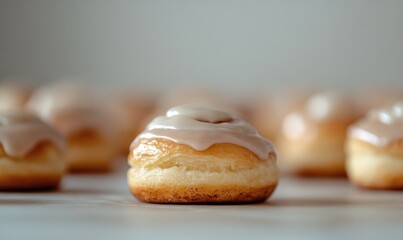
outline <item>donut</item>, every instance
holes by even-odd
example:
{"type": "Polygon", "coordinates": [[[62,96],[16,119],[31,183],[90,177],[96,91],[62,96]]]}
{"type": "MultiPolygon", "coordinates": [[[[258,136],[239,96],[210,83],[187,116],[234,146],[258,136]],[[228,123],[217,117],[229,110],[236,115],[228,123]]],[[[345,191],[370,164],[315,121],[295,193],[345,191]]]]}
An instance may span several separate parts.
{"type": "Polygon", "coordinates": [[[151,121],[147,127],[132,143],[128,159],[130,167],[128,174],[128,185],[134,196],[141,201],[153,203],[240,203],[264,201],[272,194],[276,187],[279,177],[279,173],[276,163],[276,155],[273,144],[259,135],[255,128],[226,109],[217,105],[203,104],[189,104],[175,107],[168,110],[165,116],[160,116],[151,121]]]}
{"type": "Polygon", "coordinates": [[[0,114],[0,190],[29,190],[51,188],[58,186],[66,167],[64,156],[65,143],[63,137],[55,130],[29,113],[19,112],[9,112],[0,114]]]}
{"type": "Polygon", "coordinates": [[[355,105],[351,98],[346,94],[338,92],[331,92],[325,91],[313,95],[304,103],[302,108],[291,112],[285,116],[281,128],[281,134],[277,143],[281,161],[279,162],[280,168],[286,172],[303,176],[341,176],[345,175],[344,161],[345,161],[344,147],[348,126],[357,119],[355,105]]]}
{"type": "Polygon", "coordinates": [[[104,172],[110,170],[112,161],[116,154],[116,143],[113,126],[106,112],[99,106],[100,100],[94,93],[82,86],[64,83],[55,83],[55,84],[43,87],[35,91],[27,105],[28,110],[36,114],[43,120],[48,123],[60,132],[65,138],[67,142],[66,159],[67,159],[69,171],[74,172],[104,172]]]}
{"type": "Polygon", "coordinates": [[[346,164],[347,174],[352,183],[363,188],[382,189],[403,189],[403,101],[399,101],[391,106],[377,109],[370,111],[366,116],[355,123],[349,128],[346,146],[347,157],[346,164]]]}

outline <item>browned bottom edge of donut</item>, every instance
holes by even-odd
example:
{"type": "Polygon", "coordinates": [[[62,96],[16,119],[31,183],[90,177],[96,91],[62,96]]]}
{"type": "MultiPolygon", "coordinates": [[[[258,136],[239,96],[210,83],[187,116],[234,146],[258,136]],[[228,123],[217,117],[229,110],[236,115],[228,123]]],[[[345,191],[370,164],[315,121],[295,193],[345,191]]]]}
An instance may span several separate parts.
{"type": "Polygon", "coordinates": [[[50,190],[54,189],[58,187],[62,177],[62,175],[58,174],[40,174],[18,175],[6,174],[4,175],[0,175],[0,191],[25,191],[46,190],[50,190]]]}
{"type": "Polygon", "coordinates": [[[375,184],[376,183],[367,183],[358,179],[354,179],[350,178],[350,180],[355,186],[363,189],[374,190],[397,190],[395,191],[403,190],[403,176],[402,176],[398,178],[397,177],[385,178],[379,180],[379,183],[375,184]]]}
{"type": "Polygon", "coordinates": [[[267,199],[274,191],[278,183],[261,187],[230,186],[174,186],[138,187],[130,186],[130,190],[135,197],[141,201],[151,203],[195,204],[235,204],[246,203],[261,202],[267,199]]]}
{"type": "Polygon", "coordinates": [[[290,174],[300,177],[309,178],[345,178],[348,176],[347,175],[344,169],[342,170],[338,168],[330,169],[319,169],[302,168],[300,169],[291,171],[290,174]]]}
{"type": "Polygon", "coordinates": [[[107,173],[111,171],[112,169],[112,160],[99,160],[94,159],[90,160],[77,160],[69,163],[68,170],[71,173],[107,173]]]}

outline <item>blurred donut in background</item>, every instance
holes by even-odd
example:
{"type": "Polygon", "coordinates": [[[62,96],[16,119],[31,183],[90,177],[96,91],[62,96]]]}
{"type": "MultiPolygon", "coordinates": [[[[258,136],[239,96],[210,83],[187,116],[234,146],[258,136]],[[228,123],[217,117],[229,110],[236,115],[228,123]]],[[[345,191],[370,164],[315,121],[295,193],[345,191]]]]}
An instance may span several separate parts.
{"type": "Polygon", "coordinates": [[[369,111],[365,116],[349,128],[348,136],[348,140],[346,144],[347,159],[346,164],[348,177],[355,185],[366,188],[379,189],[403,189],[403,99],[389,106],[369,111]]]}
{"type": "Polygon", "coordinates": [[[22,111],[15,111],[7,113],[0,113],[0,190],[32,190],[54,188],[58,185],[65,171],[66,163],[64,157],[65,144],[64,139],[57,131],[33,115],[22,111]]]}
{"type": "Polygon", "coordinates": [[[344,163],[345,160],[344,147],[346,136],[348,126],[357,119],[357,109],[350,95],[340,92],[330,92],[321,92],[313,95],[299,108],[287,114],[282,123],[281,130],[281,134],[277,142],[280,159],[279,163],[281,168],[286,171],[300,175],[309,176],[337,176],[345,174],[344,163]]]}
{"type": "Polygon", "coordinates": [[[77,84],[62,82],[57,82],[40,88],[36,90],[27,105],[27,109],[35,114],[55,128],[66,138],[67,146],[66,158],[68,162],[69,170],[75,172],[94,172],[106,171],[110,169],[112,160],[116,154],[116,137],[113,123],[103,109],[102,100],[97,94],[90,89],[77,84]]]}

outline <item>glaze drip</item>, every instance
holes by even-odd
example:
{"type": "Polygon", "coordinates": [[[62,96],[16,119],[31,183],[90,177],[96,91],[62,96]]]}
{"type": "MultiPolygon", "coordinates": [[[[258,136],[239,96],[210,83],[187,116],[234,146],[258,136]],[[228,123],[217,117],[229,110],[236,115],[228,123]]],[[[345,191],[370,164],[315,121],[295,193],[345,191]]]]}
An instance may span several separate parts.
{"type": "Polygon", "coordinates": [[[106,136],[110,136],[110,126],[107,118],[104,112],[100,109],[98,99],[92,92],[80,86],[65,84],[57,84],[42,88],[35,92],[28,104],[28,109],[39,116],[43,120],[53,126],[65,136],[70,136],[85,130],[91,130],[106,136]]]}
{"type": "Polygon", "coordinates": [[[271,142],[259,135],[255,128],[251,125],[225,109],[214,105],[198,104],[191,104],[187,105],[183,105],[172,108],[166,113],[166,116],[162,116],[155,118],[139,136],[134,140],[133,144],[142,139],[159,138],[167,139],[179,143],[187,145],[199,151],[202,151],[215,144],[222,143],[229,143],[245,147],[257,155],[260,159],[267,159],[270,152],[274,152],[274,148],[271,142]]]}
{"type": "Polygon", "coordinates": [[[403,101],[399,101],[391,106],[370,111],[364,118],[356,123],[350,127],[349,132],[349,136],[372,144],[378,146],[382,147],[392,143],[403,139],[403,101]]]}
{"type": "Polygon", "coordinates": [[[31,150],[40,143],[47,141],[52,143],[61,150],[64,150],[65,144],[63,137],[52,128],[34,116],[33,115],[21,112],[14,112],[12,113],[5,113],[0,115],[0,143],[3,147],[5,153],[10,156],[17,157],[23,157],[31,150]]]}

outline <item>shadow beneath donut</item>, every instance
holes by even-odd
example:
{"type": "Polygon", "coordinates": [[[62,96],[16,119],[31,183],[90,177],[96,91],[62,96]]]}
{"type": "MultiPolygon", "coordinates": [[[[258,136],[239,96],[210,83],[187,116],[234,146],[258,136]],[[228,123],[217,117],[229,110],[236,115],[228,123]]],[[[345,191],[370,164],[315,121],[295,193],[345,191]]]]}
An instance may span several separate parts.
{"type": "Polygon", "coordinates": [[[105,189],[83,188],[65,188],[62,186],[58,186],[56,187],[37,188],[31,189],[10,189],[0,190],[0,195],[1,193],[8,194],[6,193],[21,194],[21,195],[28,194],[52,194],[50,195],[59,194],[71,194],[90,195],[111,194],[118,194],[121,192],[119,191],[115,191],[111,189],[105,189]]]}
{"type": "Polygon", "coordinates": [[[47,205],[60,204],[60,201],[42,200],[23,199],[0,199],[0,206],[7,205],[47,205]]]}
{"type": "Polygon", "coordinates": [[[57,191],[55,191],[55,193],[62,194],[73,194],[88,195],[92,195],[109,194],[117,194],[121,193],[119,191],[115,191],[108,189],[107,190],[103,189],[99,189],[81,188],[72,188],[70,189],[61,189],[57,191]]]}
{"type": "Polygon", "coordinates": [[[333,199],[329,198],[325,199],[307,199],[309,198],[299,199],[295,198],[293,199],[275,199],[260,203],[254,205],[258,205],[274,207],[322,207],[353,206],[369,206],[374,205],[378,206],[380,204],[398,204],[402,202],[394,200],[386,201],[378,199],[333,199]]]}
{"type": "Polygon", "coordinates": [[[60,186],[52,186],[48,187],[41,187],[31,188],[23,189],[25,188],[9,189],[2,189],[1,188],[0,193],[22,193],[20,194],[29,193],[43,193],[56,192],[60,190],[60,186]]]}
{"type": "Polygon", "coordinates": [[[308,206],[315,207],[322,207],[335,206],[339,206],[354,205],[359,203],[355,203],[350,200],[342,199],[273,199],[259,204],[262,205],[274,207],[310,207],[308,206]]]}

